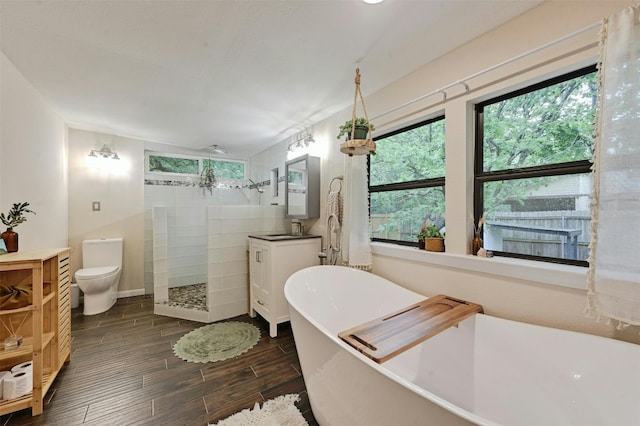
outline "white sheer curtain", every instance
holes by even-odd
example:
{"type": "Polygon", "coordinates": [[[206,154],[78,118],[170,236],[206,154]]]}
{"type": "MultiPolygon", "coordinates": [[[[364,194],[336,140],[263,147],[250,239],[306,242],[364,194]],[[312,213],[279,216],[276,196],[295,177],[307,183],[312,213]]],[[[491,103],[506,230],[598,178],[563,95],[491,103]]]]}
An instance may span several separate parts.
{"type": "Polygon", "coordinates": [[[588,309],[590,313],[619,321],[619,327],[629,324],[640,325],[640,25],[639,6],[632,6],[603,21],[600,64],[600,102],[597,121],[596,140],[593,169],[594,179],[592,214],[592,234],[588,283],[588,309]]]}
{"type": "Polygon", "coordinates": [[[345,177],[347,194],[345,198],[343,239],[342,250],[343,264],[350,267],[370,271],[372,267],[372,258],[369,234],[368,187],[366,155],[347,156],[345,177]]]}

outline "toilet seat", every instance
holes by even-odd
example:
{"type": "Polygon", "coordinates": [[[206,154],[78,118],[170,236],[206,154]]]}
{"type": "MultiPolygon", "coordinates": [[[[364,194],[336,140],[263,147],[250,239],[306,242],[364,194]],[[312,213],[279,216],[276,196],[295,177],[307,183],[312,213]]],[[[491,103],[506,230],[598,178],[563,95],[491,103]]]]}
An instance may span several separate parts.
{"type": "Polygon", "coordinates": [[[100,278],[105,277],[111,275],[119,270],[120,266],[104,266],[100,267],[96,267],[77,270],[75,275],[77,279],[89,279],[100,278]]]}

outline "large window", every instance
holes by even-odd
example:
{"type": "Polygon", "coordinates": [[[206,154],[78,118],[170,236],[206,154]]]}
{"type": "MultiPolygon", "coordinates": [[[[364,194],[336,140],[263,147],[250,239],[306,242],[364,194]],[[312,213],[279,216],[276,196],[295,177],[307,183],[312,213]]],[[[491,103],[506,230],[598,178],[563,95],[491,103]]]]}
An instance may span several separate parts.
{"type": "Polygon", "coordinates": [[[590,163],[593,145],[593,125],[598,94],[595,65],[476,105],[476,150],[474,200],[475,220],[485,214],[486,222],[483,231],[484,247],[500,255],[582,265],[587,265],[590,221],[590,202],[591,182],[590,163]]]}
{"type": "Polygon", "coordinates": [[[372,227],[372,239],[378,241],[390,241],[407,245],[417,245],[417,235],[426,219],[440,228],[444,228],[445,197],[445,124],[444,117],[438,117],[382,136],[376,140],[377,154],[369,157],[369,174],[370,216],[372,227]]]}
{"type": "Polygon", "coordinates": [[[195,177],[200,175],[205,167],[209,166],[212,168],[217,179],[245,180],[245,161],[196,157],[172,154],[149,153],[147,156],[147,173],[160,174],[167,174],[176,177],[195,177]]]}

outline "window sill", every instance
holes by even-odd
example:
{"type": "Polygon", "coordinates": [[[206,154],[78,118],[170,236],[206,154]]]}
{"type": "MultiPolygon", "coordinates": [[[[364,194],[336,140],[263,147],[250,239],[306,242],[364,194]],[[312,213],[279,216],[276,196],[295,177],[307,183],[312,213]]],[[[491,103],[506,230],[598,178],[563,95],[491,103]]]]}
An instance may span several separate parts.
{"type": "Polygon", "coordinates": [[[576,266],[501,257],[486,258],[468,255],[429,252],[415,248],[387,243],[373,242],[371,245],[373,254],[421,263],[495,275],[503,277],[530,281],[582,290],[586,290],[588,268],[576,266]]]}

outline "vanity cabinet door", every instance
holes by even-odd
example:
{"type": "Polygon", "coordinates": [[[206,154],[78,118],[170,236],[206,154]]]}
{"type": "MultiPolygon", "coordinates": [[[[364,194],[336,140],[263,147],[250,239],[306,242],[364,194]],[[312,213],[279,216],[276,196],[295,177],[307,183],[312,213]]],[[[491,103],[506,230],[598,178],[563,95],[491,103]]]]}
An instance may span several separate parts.
{"type": "Polygon", "coordinates": [[[250,293],[251,311],[250,316],[255,317],[256,312],[268,319],[270,317],[271,299],[271,256],[269,244],[261,243],[251,238],[250,249],[250,293]]]}

